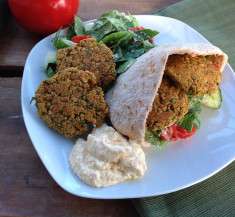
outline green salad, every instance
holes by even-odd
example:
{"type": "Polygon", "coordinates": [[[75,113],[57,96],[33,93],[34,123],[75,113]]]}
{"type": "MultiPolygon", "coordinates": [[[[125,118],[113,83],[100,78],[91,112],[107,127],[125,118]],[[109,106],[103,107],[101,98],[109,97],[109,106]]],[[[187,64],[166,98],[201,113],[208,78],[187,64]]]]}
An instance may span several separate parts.
{"type": "MultiPolygon", "coordinates": [[[[159,32],[155,30],[147,29],[143,27],[139,26],[137,19],[129,13],[126,17],[124,13],[119,13],[116,9],[107,13],[102,14],[95,22],[85,23],[77,16],[74,17],[74,22],[70,26],[67,31],[67,35],[61,35],[61,29],[59,29],[52,40],[52,42],[56,49],[66,48],[67,47],[74,46],[76,39],[83,38],[86,36],[90,36],[95,38],[97,42],[101,41],[111,49],[115,57],[114,61],[116,65],[116,73],[123,73],[135,62],[136,58],[148,51],[156,46],[153,42],[152,38],[159,34],[159,32]]],[[[50,53],[46,58],[46,68],[47,76],[50,77],[55,74],[55,68],[56,62],[54,54],[50,53]]]]}

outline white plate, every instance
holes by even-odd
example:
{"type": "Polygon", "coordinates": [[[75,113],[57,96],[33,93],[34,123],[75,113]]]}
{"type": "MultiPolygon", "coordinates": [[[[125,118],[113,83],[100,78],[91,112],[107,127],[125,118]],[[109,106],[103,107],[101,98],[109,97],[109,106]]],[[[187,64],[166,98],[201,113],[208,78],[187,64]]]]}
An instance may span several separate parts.
{"type": "MultiPolygon", "coordinates": [[[[34,103],[30,104],[30,100],[39,85],[46,77],[45,73],[39,68],[44,65],[45,56],[48,51],[56,51],[51,43],[52,35],[39,42],[31,51],[26,62],[23,76],[22,87],[22,106],[24,121],[30,137],[35,148],[43,163],[53,178],[62,188],[71,193],[82,197],[110,199],[144,197],[164,194],[182,189],[197,183],[211,176],[232,162],[235,158],[235,100],[234,96],[235,90],[235,77],[230,66],[227,64],[223,72],[223,76],[221,82],[221,86],[223,98],[223,103],[220,111],[208,109],[204,107],[201,116],[202,125],[200,130],[195,135],[188,139],[175,142],[168,145],[160,151],[155,146],[145,150],[148,169],[144,176],[138,180],[128,181],[106,188],[94,188],[85,184],[74,175],[68,163],[68,157],[75,141],[66,139],[58,133],[53,131],[44,124],[38,115],[34,103]]],[[[140,15],[136,16],[139,21],[139,25],[160,31],[160,34],[153,40],[157,44],[161,44],[172,41],[191,42],[209,42],[193,29],[185,24],[177,20],[165,17],[140,15]]]]}

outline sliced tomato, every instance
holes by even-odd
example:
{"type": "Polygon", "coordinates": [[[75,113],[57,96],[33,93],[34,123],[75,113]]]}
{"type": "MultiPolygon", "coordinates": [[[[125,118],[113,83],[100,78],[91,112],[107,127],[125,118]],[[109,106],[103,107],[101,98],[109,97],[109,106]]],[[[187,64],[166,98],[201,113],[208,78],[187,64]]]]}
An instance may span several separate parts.
{"type": "Polygon", "coordinates": [[[134,31],[139,31],[137,29],[133,28],[130,27],[129,30],[134,31]]]}
{"type": "Polygon", "coordinates": [[[185,129],[179,126],[179,124],[176,124],[175,127],[179,138],[184,139],[189,137],[193,135],[196,131],[194,127],[192,127],[192,132],[189,132],[185,129]]]}
{"type": "Polygon", "coordinates": [[[193,126],[192,128],[192,132],[189,132],[185,129],[179,126],[178,122],[177,124],[173,124],[172,126],[168,127],[162,131],[162,132],[159,136],[163,139],[170,142],[172,141],[176,141],[178,138],[185,139],[192,136],[196,131],[196,130],[193,126]]]}
{"type": "Polygon", "coordinates": [[[173,125],[169,127],[168,127],[162,131],[162,132],[159,136],[163,139],[167,141],[176,141],[178,137],[178,134],[176,129],[175,124],[173,125]]]}
{"type": "Polygon", "coordinates": [[[81,36],[76,36],[72,37],[72,41],[75,43],[79,43],[83,40],[89,38],[91,38],[91,36],[83,35],[79,35],[81,36]]]}
{"type": "Polygon", "coordinates": [[[140,26],[136,28],[138,29],[136,30],[140,30],[147,29],[145,27],[141,26],[140,26]]]}

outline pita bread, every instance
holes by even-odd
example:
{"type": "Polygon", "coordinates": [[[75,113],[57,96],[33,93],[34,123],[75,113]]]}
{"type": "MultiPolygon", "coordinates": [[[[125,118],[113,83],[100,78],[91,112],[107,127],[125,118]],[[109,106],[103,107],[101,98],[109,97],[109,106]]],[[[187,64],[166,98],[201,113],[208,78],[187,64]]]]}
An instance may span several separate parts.
{"type": "Polygon", "coordinates": [[[137,59],[135,63],[124,73],[118,77],[114,86],[106,95],[106,100],[109,106],[111,124],[122,134],[128,136],[130,140],[133,140],[141,144],[146,147],[153,145],[145,141],[145,126],[148,115],[152,108],[152,104],[160,86],[164,72],[168,57],[173,54],[188,54],[192,56],[202,55],[204,56],[211,55],[211,61],[220,67],[219,68],[222,72],[229,57],[218,48],[212,45],[203,43],[186,43],[172,42],[170,43],[158,46],[152,49],[137,59]]]}

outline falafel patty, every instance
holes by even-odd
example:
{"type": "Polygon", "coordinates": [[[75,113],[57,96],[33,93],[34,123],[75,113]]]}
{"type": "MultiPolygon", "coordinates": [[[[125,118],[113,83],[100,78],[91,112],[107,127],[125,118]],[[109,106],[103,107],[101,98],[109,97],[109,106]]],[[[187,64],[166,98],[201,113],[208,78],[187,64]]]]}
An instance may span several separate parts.
{"type": "Polygon", "coordinates": [[[80,135],[88,130],[88,123],[92,123],[94,125],[101,125],[104,118],[108,112],[107,104],[104,98],[104,94],[101,88],[96,86],[96,79],[94,74],[88,71],[79,70],[72,67],[64,70],[54,76],[43,81],[35,92],[36,98],[36,106],[38,110],[38,113],[42,120],[51,128],[59,132],[67,138],[71,138],[77,135],[80,135]]]}
{"type": "Polygon", "coordinates": [[[164,76],[161,84],[158,90],[158,93],[155,98],[152,106],[152,110],[151,110],[147,119],[147,127],[152,130],[154,131],[159,130],[172,125],[173,124],[178,120],[183,118],[186,113],[187,113],[190,106],[186,93],[178,87],[174,85],[170,78],[164,76]]]}
{"type": "Polygon", "coordinates": [[[116,75],[115,70],[115,66],[113,52],[102,42],[97,43],[95,38],[83,39],[80,43],[79,43],[72,47],[62,49],[58,49],[56,57],[57,63],[57,71],[63,70],[69,67],[77,67],[82,70],[87,70],[95,74],[97,81],[98,86],[104,87],[108,85],[112,81],[115,79],[116,75]]]}
{"type": "Polygon", "coordinates": [[[197,56],[193,57],[187,54],[181,55],[176,54],[169,56],[166,66],[165,74],[171,77],[174,82],[187,93],[199,96],[200,95],[215,93],[219,86],[220,78],[222,77],[222,73],[209,61],[203,56],[197,56]]]}

